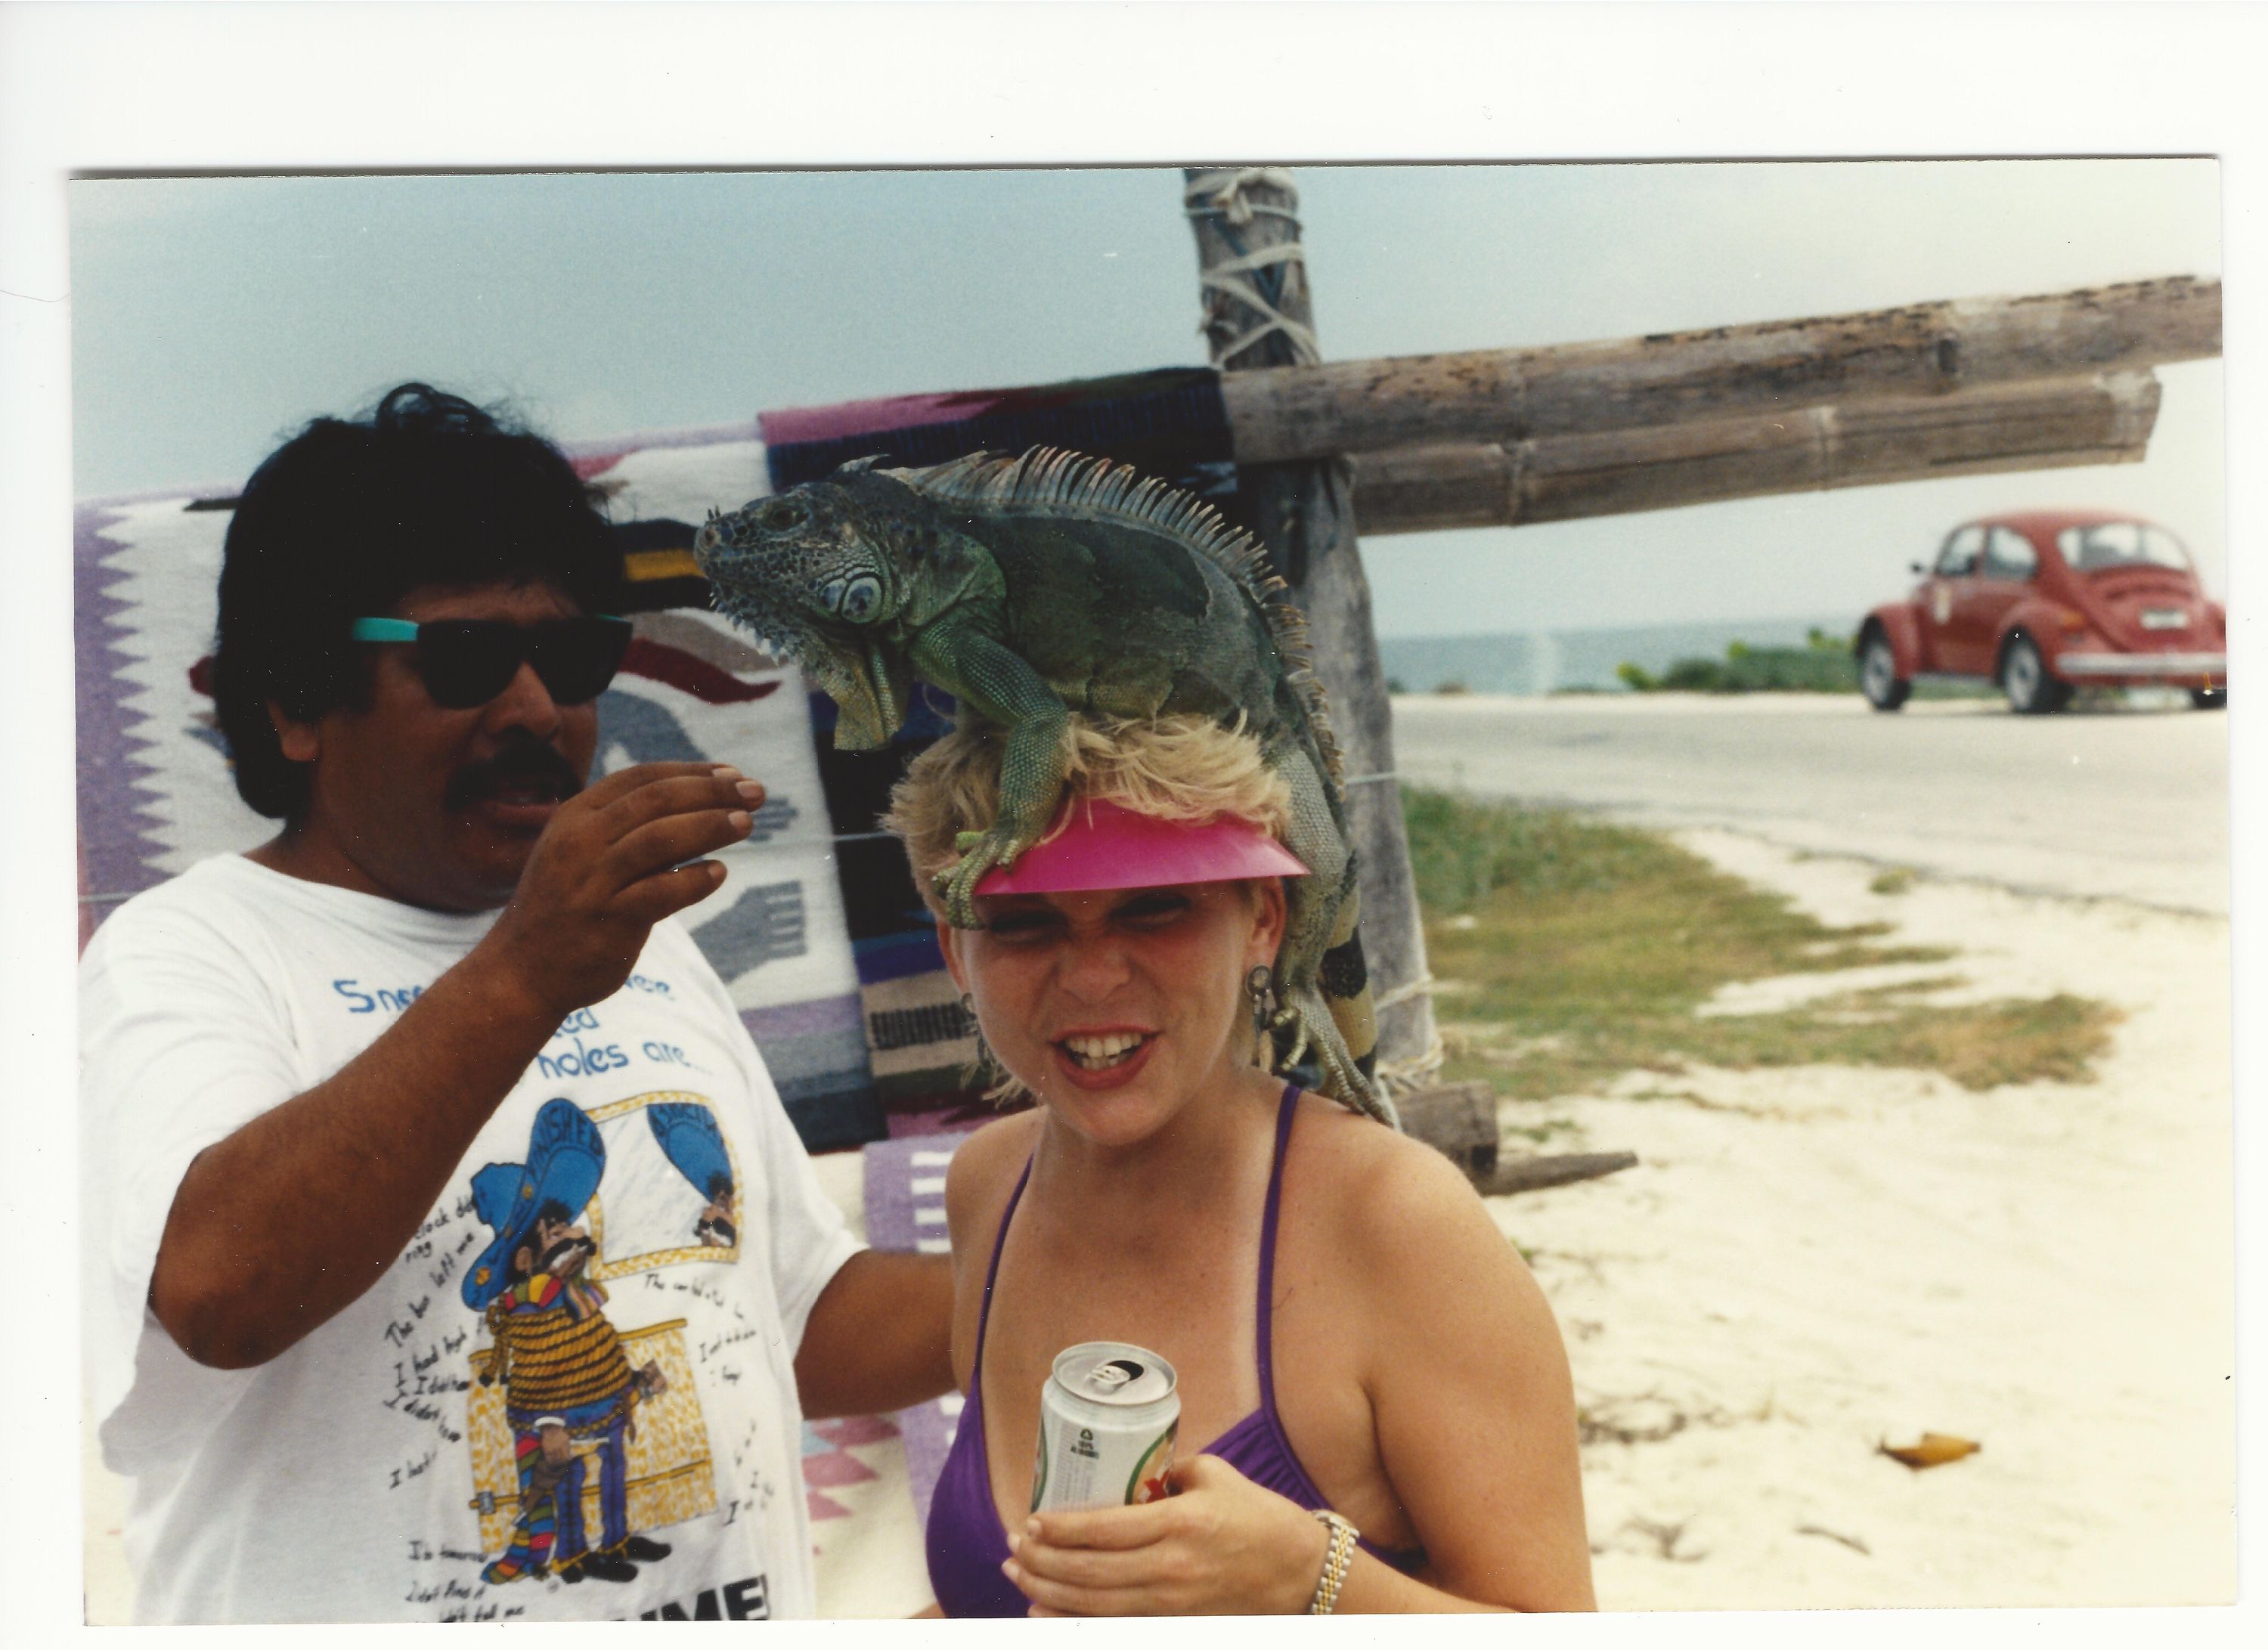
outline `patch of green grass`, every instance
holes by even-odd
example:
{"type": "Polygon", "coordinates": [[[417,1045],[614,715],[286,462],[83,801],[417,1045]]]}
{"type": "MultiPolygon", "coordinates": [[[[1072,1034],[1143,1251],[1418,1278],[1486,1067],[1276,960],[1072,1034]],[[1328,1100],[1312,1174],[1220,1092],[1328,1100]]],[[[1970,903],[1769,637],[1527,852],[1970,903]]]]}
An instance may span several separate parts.
{"type": "Polygon", "coordinates": [[[1475,912],[1487,897],[1499,889],[1516,889],[1527,895],[1602,892],[1640,880],[1658,863],[1661,843],[1641,833],[1603,825],[1563,811],[1534,810],[1484,802],[1442,792],[1403,787],[1403,807],[1413,870],[1422,908],[1430,921],[1475,912]]]}
{"type": "Polygon", "coordinates": [[[1910,867],[1892,867],[1874,876],[1868,884],[1870,892],[1879,895],[1898,895],[1909,891],[1915,880],[1916,873],[1910,867]]]}
{"type": "Polygon", "coordinates": [[[1971,1089],[2026,1080],[2086,1079],[2118,1015],[2110,1005],[2066,995],[1947,1005],[1915,1000],[1942,980],[1833,995],[1769,1013],[1697,1018],[1694,1010],[1729,983],[1877,964],[1948,961],[1945,948],[1884,944],[1886,924],[1830,926],[1794,909],[1786,896],[1749,886],[1657,836],[1577,816],[1417,790],[1405,792],[1405,817],[1433,973],[1462,988],[1443,1004],[1448,1080],[1484,1078],[1509,1097],[1535,1099],[1594,1089],[1633,1069],[1675,1074],[1692,1064],[1742,1068],[1840,1064],[1935,1069],[1971,1089]]]}

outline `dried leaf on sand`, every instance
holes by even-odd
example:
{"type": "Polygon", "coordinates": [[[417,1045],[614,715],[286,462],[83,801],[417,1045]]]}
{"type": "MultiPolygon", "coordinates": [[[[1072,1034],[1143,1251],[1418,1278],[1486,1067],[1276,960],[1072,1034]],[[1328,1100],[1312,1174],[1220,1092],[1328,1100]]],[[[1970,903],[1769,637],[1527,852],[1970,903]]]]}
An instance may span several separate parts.
{"type": "Polygon", "coordinates": [[[1880,1445],[1880,1452],[1916,1470],[1940,1465],[1962,1459],[1981,1450],[1981,1444],[1953,1435],[1926,1432],[1916,1444],[1893,1447],[1885,1441],[1880,1445]]]}

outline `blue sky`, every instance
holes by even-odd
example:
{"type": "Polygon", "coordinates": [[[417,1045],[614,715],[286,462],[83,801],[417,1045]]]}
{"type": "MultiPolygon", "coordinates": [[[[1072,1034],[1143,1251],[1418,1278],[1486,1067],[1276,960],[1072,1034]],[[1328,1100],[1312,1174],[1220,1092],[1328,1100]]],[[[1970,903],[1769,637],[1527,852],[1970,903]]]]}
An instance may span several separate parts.
{"type": "MultiPolygon", "coordinates": [[[[92,180],[70,185],[74,486],[80,497],[239,480],[281,434],[312,415],[357,408],[401,379],[422,376],[484,400],[504,397],[562,438],[746,420],[761,409],[904,392],[1027,383],[1202,360],[1193,247],[1174,170],[617,173],[92,180]]],[[[2219,166],[2194,160],[1300,167],[1296,172],[1322,348],[1338,358],[1545,343],[2219,269],[2219,166]]],[[[1960,517],[1999,506],[2098,503],[2157,516],[2189,541],[2213,588],[2225,590],[2218,362],[2166,368],[2160,426],[2146,463],[1793,496],[1594,521],[1373,539],[1365,545],[1381,634],[1396,636],[1860,612],[1903,588],[1905,567],[1960,517]]]]}

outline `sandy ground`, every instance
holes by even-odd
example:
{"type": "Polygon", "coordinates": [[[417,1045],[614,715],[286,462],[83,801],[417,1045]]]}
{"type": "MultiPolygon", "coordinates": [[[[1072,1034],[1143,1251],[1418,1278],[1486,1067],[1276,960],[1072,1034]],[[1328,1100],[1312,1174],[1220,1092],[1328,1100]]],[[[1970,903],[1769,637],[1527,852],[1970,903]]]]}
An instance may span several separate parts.
{"type": "MultiPolygon", "coordinates": [[[[2222,920],[1922,880],[1894,897],[1870,894],[1873,864],[1807,857],[1727,832],[1687,832],[1677,839],[1749,881],[1786,891],[1825,921],[1892,920],[1902,940],[1956,946],[1970,995],[2079,992],[2116,1003],[2127,1015],[2094,1083],[2018,1085],[1975,1094],[1925,1072],[1839,1070],[1630,1075],[1612,1094],[1547,1104],[1594,1149],[1634,1149],[1640,1167],[1603,1181],[1491,1202],[1500,1227],[1528,1251],[1567,1334],[1579,1399],[1593,1427],[1583,1457],[1599,1598],[1607,1609],[2192,1603],[2235,1598],[2234,1355],[2228,928],[2222,920]],[[1981,1442],[1970,1459],[1916,1473],[1875,1452],[1929,1430],[1981,1442]]],[[[1759,1009],[1786,994],[1751,986],[1716,1007],[1759,1009]]]]}
{"type": "MultiPolygon", "coordinates": [[[[1744,879],[1788,892],[1826,922],[1893,921],[1899,939],[1956,947],[1968,994],[2077,992],[2112,1001],[2127,1013],[2094,1083],[2022,1085],[1976,1094],[1924,1072],[1836,1070],[1631,1075],[1611,1094],[1516,1109],[1524,1125],[1545,1113],[1577,1126],[1551,1149],[1634,1149],[1641,1164],[1610,1179],[1491,1202],[1499,1226],[1527,1251],[1559,1315],[1587,1421],[1586,1492],[1600,1601],[1607,1609],[2187,1603],[2229,1601],[2235,1593],[2228,932],[2225,919],[1921,878],[1896,896],[1869,893],[1877,864],[1799,853],[1721,830],[1677,838],[1744,879]],[[1970,1458],[1917,1474],[1876,1452],[1926,1431],[1955,1433],[1984,1445],[1970,1458]]],[[[893,1443],[868,1451],[858,1518],[816,1528],[821,1607],[829,1616],[902,1616],[927,1600],[902,1454],[893,1443]]],[[[118,1487],[89,1455],[87,1514],[89,1618],[128,1620],[118,1487]]],[[[1807,979],[1729,992],[1713,1009],[1749,1013],[1815,987],[1807,979]]],[[[857,1219],[858,1165],[848,1156],[822,1160],[822,1180],[857,1219]]]]}

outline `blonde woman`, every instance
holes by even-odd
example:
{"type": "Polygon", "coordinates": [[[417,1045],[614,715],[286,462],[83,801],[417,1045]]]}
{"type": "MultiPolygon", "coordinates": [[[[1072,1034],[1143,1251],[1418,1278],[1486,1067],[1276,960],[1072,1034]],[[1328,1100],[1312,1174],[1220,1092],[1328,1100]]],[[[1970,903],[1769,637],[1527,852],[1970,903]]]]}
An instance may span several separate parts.
{"type": "MultiPolygon", "coordinates": [[[[976,1133],[954,1156],[946,1192],[957,1287],[952,1356],[967,1402],[926,1532],[932,1586],[948,1616],[1593,1609],[1565,1352],[1542,1293],[1462,1175],[1432,1150],[1274,1077],[1256,1062],[1255,1003],[1285,933],[1284,876],[1301,870],[1281,844],[1289,796],[1250,740],[1197,718],[1114,726],[1073,718],[1067,801],[1049,839],[977,886],[978,929],[939,928],[946,955],[1009,1091],[1035,1102],[976,1133]],[[1160,1352],[1179,1374],[1181,1453],[1164,1499],[1101,1511],[1027,1514],[1042,1391],[1057,1352],[1091,1339],[1130,1342],[1160,1352]]],[[[958,731],[924,754],[898,789],[890,817],[924,888],[997,810],[999,741],[980,725],[958,731]]]]}

